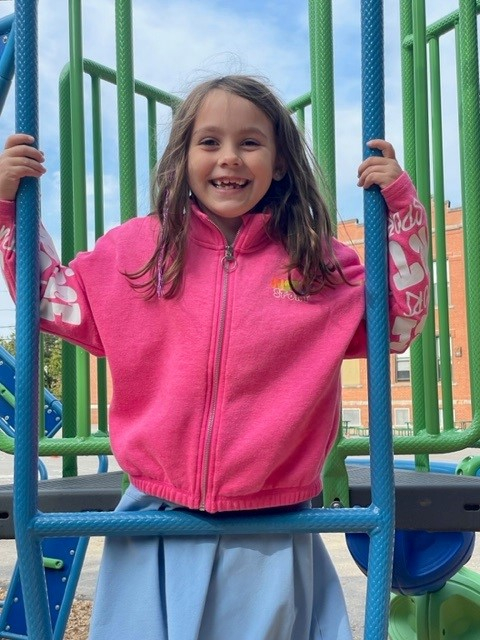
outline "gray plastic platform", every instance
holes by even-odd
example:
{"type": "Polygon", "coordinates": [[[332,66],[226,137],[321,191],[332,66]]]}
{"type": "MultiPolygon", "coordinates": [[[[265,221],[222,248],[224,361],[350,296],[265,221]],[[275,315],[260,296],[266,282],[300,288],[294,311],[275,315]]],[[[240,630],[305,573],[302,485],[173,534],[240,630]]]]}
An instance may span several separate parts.
{"type": "MultiPolygon", "coordinates": [[[[58,478],[39,481],[39,510],[46,512],[113,511],[120,500],[122,487],[122,471],[89,474],[65,478],[58,478]]],[[[13,508],[13,485],[0,485],[0,539],[14,539],[13,508]]]]}
{"type": "MultiPolygon", "coordinates": [[[[480,531],[480,477],[473,477],[431,472],[423,473],[415,471],[395,469],[396,529],[443,531],[480,531]]],[[[350,505],[365,507],[371,503],[370,470],[368,466],[355,467],[354,465],[347,465],[350,488],[350,505]]],[[[313,501],[314,506],[323,506],[321,495],[313,501]]]]}
{"type": "MultiPolygon", "coordinates": [[[[396,518],[396,528],[401,529],[441,531],[480,531],[480,478],[438,473],[423,473],[405,470],[395,470],[396,518]]],[[[113,511],[121,496],[122,471],[109,472],[39,481],[39,510],[47,512],[113,511]]],[[[358,467],[347,465],[350,487],[351,506],[368,506],[371,501],[370,469],[364,466],[358,467]]],[[[0,539],[14,539],[14,530],[12,512],[13,484],[0,485],[0,539]]],[[[322,495],[312,500],[315,507],[323,506],[322,495]]]]}

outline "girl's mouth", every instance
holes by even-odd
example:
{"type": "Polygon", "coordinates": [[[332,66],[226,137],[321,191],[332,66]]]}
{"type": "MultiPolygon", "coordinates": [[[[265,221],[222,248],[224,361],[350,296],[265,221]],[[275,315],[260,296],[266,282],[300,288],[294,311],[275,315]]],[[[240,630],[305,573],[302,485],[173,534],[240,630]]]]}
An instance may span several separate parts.
{"type": "Polygon", "coordinates": [[[211,184],[216,188],[221,189],[240,189],[246,186],[250,182],[246,179],[224,178],[217,179],[211,180],[211,184]]]}

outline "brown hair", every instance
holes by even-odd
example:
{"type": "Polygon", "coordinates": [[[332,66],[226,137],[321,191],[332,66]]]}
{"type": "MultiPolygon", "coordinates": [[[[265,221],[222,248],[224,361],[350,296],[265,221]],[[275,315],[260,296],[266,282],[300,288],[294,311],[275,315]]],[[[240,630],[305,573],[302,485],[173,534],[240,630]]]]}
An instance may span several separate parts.
{"type": "Polygon", "coordinates": [[[271,238],[282,243],[289,257],[286,267],[291,288],[299,296],[315,293],[327,284],[334,285],[339,277],[345,282],[340,266],[336,260],[331,246],[332,226],[326,205],[319,192],[318,184],[321,174],[313,155],[287,109],[266,85],[251,77],[242,75],[229,75],[203,82],[194,88],[175,113],[168,143],[158,166],[154,187],[156,210],[154,214],[160,216],[161,228],[155,252],[143,268],[129,276],[132,281],[134,287],[145,291],[147,298],[153,297],[158,290],[166,298],[175,296],[181,286],[190,213],[189,200],[190,194],[187,172],[187,159],[195,118],[207,94],[216,88],[249,100],[265,114],[273,124],[277,152],[286,171],[285,177],[278,181],[274,181],[260,203],[258,209],[268,208],[271,214],[266,230],[271,238]],[[292,280],[292,272],[295,268],[300,273],[301,279],[292,280]]]}

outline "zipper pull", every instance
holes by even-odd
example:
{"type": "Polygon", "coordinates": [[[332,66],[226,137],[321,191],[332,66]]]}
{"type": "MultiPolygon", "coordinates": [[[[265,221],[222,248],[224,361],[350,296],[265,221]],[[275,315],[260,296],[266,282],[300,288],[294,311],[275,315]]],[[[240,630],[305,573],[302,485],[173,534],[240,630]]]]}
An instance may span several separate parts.
{"type": "Polygon", "coordinates": [[[222,260],[223,267],[226,272],[229,273],[233,271],[237,268],[237,261],[234,255],[234,250],[233,245],[227,245],[225,248],[225,252],[224,256],[222,260]]]}

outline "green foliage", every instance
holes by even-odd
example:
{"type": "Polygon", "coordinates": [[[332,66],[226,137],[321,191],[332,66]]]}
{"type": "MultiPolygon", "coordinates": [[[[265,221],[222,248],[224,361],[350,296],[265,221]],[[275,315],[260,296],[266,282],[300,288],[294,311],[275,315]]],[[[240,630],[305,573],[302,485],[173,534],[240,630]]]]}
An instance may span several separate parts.
{"type": "MultiPolygon", "coordinates": [[[[61,360],[62,354],[62,341],[58,338],[49,334],[42,334],[43,358],[44,384],[60,401],[62,398],[62,382],[61,378],[62,368],[62,364],[61,360]]],[[[0,337],[0,344],[10,353],[15,356],[15,334],[13,331],[8,337],[0,337]]]]}
{"type": "Polygon", "coordinates": [[[0,345],[6,349],[11,355],[15,355],[15,333],[13,332],[6,337],[0,337],[0,345]]]}
{"type": "Polygon", "coordinates": [[[43,334],[43,354],[44,376],[44,384],[60,401],[62,398],[62,341],[58,337],[48,334],[43,334]]]}

